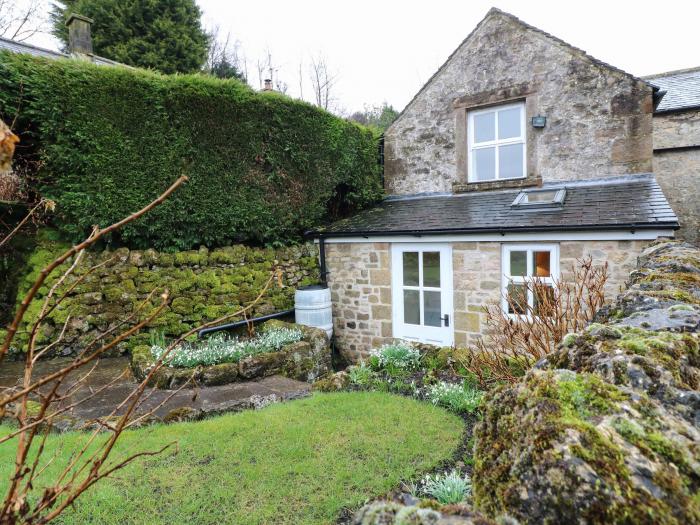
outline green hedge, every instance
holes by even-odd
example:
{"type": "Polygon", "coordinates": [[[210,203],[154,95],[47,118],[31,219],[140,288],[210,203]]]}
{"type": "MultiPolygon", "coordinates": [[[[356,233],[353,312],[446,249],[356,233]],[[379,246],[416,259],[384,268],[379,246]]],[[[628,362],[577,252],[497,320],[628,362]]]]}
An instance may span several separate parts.
{"type": "Polygon", "coordinates": [[[113,241],[133,248],[186,249],[201,245],[220,246],[236,242],[275,244],[297,240],[304,230],[368,205],[382,196],[375,136],[365,128],[336,117],[309,104],[275,93],[258,93],[236,80],[220,80],[196,75],[168,76],[131,68],[96,66],[79,60],[53,60],[0,52],[0,117],[12,121],[19,110],[16,126],[23,142],[18,154],[43,161],[37,176],[40,193],[58,202],[56,226],[73,241],[86,235],[93,224],[106,225],[121,218],[152,200],[184,171],[191,180],[168,201],[145,218],[123,229],[113,241]]]}

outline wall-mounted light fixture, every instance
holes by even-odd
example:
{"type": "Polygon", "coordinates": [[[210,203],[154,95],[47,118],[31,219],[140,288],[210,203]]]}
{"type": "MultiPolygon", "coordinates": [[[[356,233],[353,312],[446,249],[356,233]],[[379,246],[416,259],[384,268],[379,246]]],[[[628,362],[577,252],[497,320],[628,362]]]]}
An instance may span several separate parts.
{"type": "Polygon", "coordinates": [[[546,117],[544,116],[538,115],[532,117],[531,121],[534,128],[544,128],[546,124],[546,117]]]}

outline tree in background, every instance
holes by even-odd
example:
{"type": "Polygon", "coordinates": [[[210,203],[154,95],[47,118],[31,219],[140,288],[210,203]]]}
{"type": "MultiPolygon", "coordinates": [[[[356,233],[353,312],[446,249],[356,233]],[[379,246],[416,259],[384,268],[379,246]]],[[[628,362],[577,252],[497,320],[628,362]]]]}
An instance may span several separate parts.
{"type": "Polygon", "coordinates": [[[19,6],[15,0],[0,0],[0,37],[6,38],[21,42],[31,37],[37,33],[42,32],[45,21],[43,14],[45,7],[42,0],[30,0],[19,6]]]}
{"type": "Polygon", "coordinates": [[[201,12],[194,0],[63,0],[60,4],[55,2],[51,15],[54,35],[67,45],[68,37],[65,21],[72,12],[92,18],[94,22],[92,31],[94,53],[128,65],[155,69],[164,73],[183,73],[199,71],[207,60],[209,39],[201,23],[201,12]]]}
{"type": "Polygon", "coordinates": [[[246,82],[247,80],[247,68],[245,58],[242,54],[240,41],[231,42],[231,35],[229,31],[224,38],[221,34],[219,26],[215,26],[208,32],[209,40],[209,47],[207,60],[204,71],[213,76],[224,79],[229,78],[234,78],[246,82]]]}
{"type": "Polygon", "coordinates": [[[357,111],[348,117],[349,120],[357,122],[364,125],[377,128],[383,132],[391,125],[398,116],[399,112],[386,102],[381,105],[371,107],[365,106],[364,111],[357,111]]]}
{"type": "Polygon", "coordinates": [[[331,111],[336,102],[335,95],[335,86],[339,76],[335,73],[331,72],[328,62],[324,55],[319,53],[318,57],[312,57],[310,65],[310,78],[315,102],[317,106],[329,111],[331,111]]]}

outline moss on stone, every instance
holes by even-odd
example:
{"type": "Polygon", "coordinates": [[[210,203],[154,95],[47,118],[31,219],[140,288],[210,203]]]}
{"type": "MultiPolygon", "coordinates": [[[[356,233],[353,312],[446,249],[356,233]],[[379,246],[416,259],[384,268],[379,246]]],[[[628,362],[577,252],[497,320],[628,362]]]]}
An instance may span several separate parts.
{"type": "MultiPolygon", "coordinates": [[[[593,375],[562,371],[533,371],[516,387],[502,388],[491,395],[485,405],[484,418],[475,431],[474,501],[480,509],[493,514],[507,512],[527,522],[678,523],[700,517],[700,510],[692,502],[690,496],[700,480],[686,471],[675,471],[664,464],[671,459],[680,469],[687,451],[663,438],[661,433],[644,431],[644,447],[638,448],[654,462],[654,478],[664,497],[652,497],[630,472],[630,451],[610,435],[606,421],[634,418],[636,424],[646,416],[630,416],[624,407],[629,405],[640,415],[647,400],[635,401],[629,394],[593,375]],[[661,463],[658,456],[665,458],[661,463]]],[[[648,420],[661,422],[659,413],[649,409],[653,417],[648,420]]],[[[618,432],[624,439],[631,433],[618,432]]]]}

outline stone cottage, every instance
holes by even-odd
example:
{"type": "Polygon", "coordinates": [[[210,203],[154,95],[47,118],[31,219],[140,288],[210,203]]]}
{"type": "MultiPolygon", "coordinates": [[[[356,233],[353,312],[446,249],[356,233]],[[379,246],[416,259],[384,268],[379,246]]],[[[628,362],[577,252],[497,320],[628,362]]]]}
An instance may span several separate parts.
{"type": "MultiPolygon", "coordinates": [[[[700,168],[700,72],[675,72],[646,79],[638,78],[594,58],[572,46],[497,9],[492,9],[410,102],[385,134],[385,187],[388,197],[379,205],[314,233],[323,247],[338,348],[348,360],[357,360],[374,346],[399,338],[440,345],[465,346],[481,336],[485,327],[484,304],[500,302],[508,315],[517,315],[504,297],[523,293],[523,279],[534,275],[551,282],[561,276],[581,257],[589,253],[596,263],[609,262],[609,296],[621,286],[643,247],[658,237],[672,237],[678,229],[687,239],[697,241],[700,168]]],[[[533,306],[536,299],[530,293],[526,300],[533,306]]]]}

